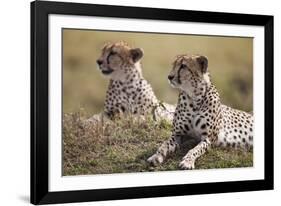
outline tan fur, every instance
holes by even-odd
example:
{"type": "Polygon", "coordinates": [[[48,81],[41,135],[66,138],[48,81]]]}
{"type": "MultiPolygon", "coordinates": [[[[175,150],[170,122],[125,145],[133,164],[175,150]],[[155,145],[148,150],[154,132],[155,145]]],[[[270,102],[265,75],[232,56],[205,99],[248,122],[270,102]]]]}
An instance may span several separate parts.
{"type": "Polygon", "coordinates": [[[231,108],[221,104],[219,94],[215,87],[210,81],[209,74],[207,70],[208,65],[208,61],[206,57],[198,55],[179,55],[174,62],[172,70],[168,77],[172,86],[180,90],[178,102],[173,121],[173,131],[170,139],[166,141],[160,146],[155,154],[148,158],[148,162],[154,164],[162,163],[167,156],[174,152],[186,142],[188,142],[191,149],[187,153],[183,158],[179,165],[182,169],[194,169],[196,159],[203,155],[211,145],[216,145],[224,147],[241,148],[248,149],[252,147],[253,143],[253,116],[245,112],[231,108]]]}
{"type": "Polygon", "coordinates": [[[109,77],[110,81],[106,95],[105,105],[104,108],[105,112],[109,117],[113,117],[115,114],[122,113],[128,113],[141,115],[150,114],[156,115],[156,118],[164,118],[170,121],[172,121],[175,106],[166,104],[164,102],[165,108],[161,106],[152,89],[149,83],[143,78],[141,65],[140,61],[143,56],[143,50],[140,48],[131,48],[125,41],[114,43],[106,43],[102,50],[101,55],[97,61],[99,68],[103,74],[109,77]]]}

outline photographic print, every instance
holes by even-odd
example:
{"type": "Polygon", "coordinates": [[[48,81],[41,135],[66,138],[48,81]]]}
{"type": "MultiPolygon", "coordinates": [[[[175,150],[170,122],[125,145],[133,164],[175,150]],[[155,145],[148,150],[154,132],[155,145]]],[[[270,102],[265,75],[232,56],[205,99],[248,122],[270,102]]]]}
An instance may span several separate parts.
{"type": "Polygon", "coordinates": [[[33,1],[31,7],[31,203],[42,204],[171,196],[264,190],[273,189],[273,16],[240,14],[102,5],[56,2],[33,1]]]}
{"type": "Polygon", "coordinates": [[[178,170],[183,169],[209,169],[249,167],[253,166],[253,73],[253,37],[240,37],[176,34],[83,30],[74,29],[62,29],[63,47],[63,175],[79,175],[178,170]]]}

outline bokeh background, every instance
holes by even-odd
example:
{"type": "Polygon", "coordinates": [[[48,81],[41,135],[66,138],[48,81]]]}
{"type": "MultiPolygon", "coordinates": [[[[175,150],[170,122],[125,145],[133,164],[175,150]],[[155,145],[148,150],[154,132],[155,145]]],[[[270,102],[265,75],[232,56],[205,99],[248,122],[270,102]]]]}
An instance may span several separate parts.
{"type": "Polygon", "coordinates": [[[253,39],[249,38],[189,35],[122,32],[64,29],[63,32],[63,109],[64,113],[77,112],[83,107],[88,115],[102,111],[106,92],[109,79],[103,76],[97,68],[96,61],[100,54],[103,46],[106,42],[126,41],[133,47],[141,47],[144,51],[144,56],[142,60],[143,72],[144,76],[152,86],[154,91],[159,99],[172,104],[177,102],[178,91],[170,87],[167,80],[167,76],[171,68],[172,62],[177,54],[191,53],[198,54],[207,56],[209,60],[209,70],[213,81],[220,93],[222,102],[235,108],[247,111],[252,111],[253,103],[253,39]]]}

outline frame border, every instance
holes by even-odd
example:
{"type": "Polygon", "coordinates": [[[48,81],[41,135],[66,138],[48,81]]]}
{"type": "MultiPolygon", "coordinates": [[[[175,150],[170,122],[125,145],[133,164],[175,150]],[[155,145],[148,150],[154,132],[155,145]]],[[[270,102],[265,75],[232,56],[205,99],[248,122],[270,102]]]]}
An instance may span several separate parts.
{"type": "Polygon", "coordinates": [[[39,1],[33,1],[31,4],[31,55],[30,59],[31,63],[31,128],[31,154],[30,159],[31,163],[30,184],[31,203],[36,204],[67,203],[72,202],[143,198],[203,194],[234,192],[261,190],[270,190],[274,188],[273,153],[274,155],[273,140],[273,59],[273,16],[265,15],[240,14],[167,9],[103,5],[39,1]],[[265,158],[265,180],[237,181],[209,183],[172,185],[105,189],[67,191],[53,192],[48,192],[48,136],[49,120],[48,116],[49,110],[48,81],[48,14],[75,15],[109,17],[179,21],[231,24],[264,26],[265,30],[265,95],[265,158]]]}

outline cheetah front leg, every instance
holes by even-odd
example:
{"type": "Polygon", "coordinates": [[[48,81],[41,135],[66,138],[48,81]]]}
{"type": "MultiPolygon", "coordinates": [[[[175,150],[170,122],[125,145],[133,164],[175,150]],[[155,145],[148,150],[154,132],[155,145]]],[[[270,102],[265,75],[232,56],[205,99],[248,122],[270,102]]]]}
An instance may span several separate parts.
{"type": "Polygon", "coordinates": [[[210,148],[211,144],[210,140],[207,138],[203,140],[197,145],[192,149],[188,151],[188,152],[183,158],[179,165],[180,168],[185,169],[194,169],[195,167],[195,163],[196,159],[203,155],[206,151],[210,148]]]}
{"type": "Polygon", "coordinates": [[[172,153],[176,151],[180,146],[181,142],[181,137],[179,136],[172,135],[170,139],[166,141],[164,141],[160,147],[158,149],[155,154],[154,154],[146,160],[149,162],[149,163],[155,166],[158,164],[161,164],[167,156],[167,155],[172,153]]]}

